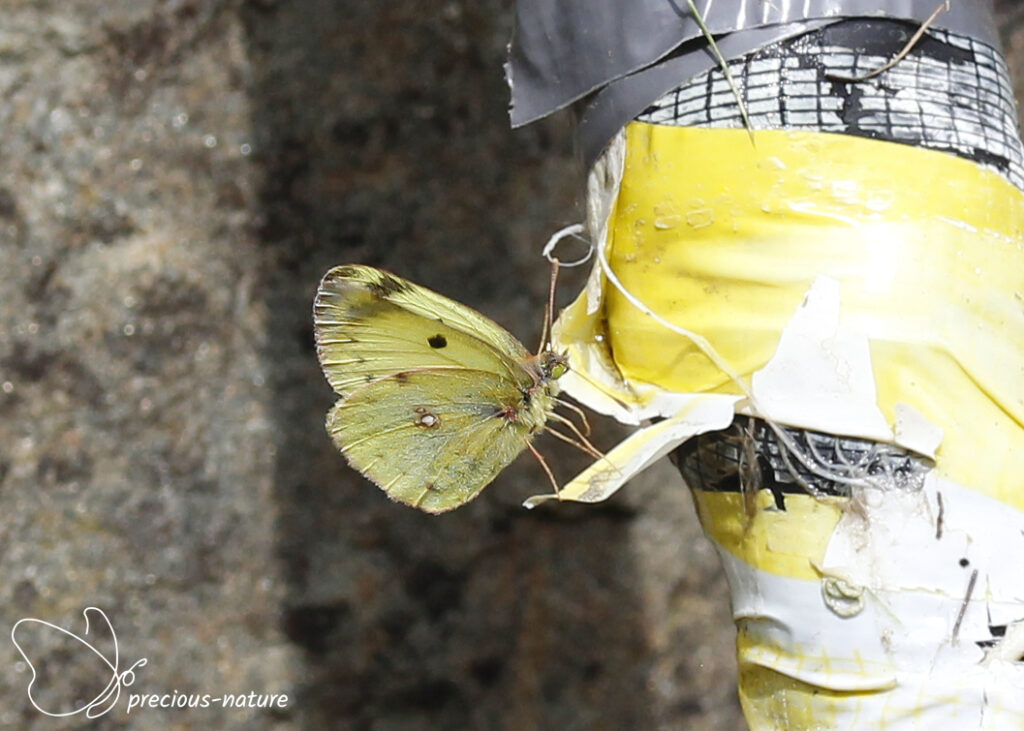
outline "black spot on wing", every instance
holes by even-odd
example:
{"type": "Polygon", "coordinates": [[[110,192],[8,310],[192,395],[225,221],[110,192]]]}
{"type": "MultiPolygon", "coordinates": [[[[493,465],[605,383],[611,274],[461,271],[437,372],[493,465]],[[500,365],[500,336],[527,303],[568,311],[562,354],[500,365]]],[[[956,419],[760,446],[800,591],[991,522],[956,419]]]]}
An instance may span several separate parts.
{"type": "Polygon", "coordinates": [[[441,334],[435,334],[427,339],[428,344],[434,349],[438,349],[443,348],[447,346],[447,339],[441,334]]]}

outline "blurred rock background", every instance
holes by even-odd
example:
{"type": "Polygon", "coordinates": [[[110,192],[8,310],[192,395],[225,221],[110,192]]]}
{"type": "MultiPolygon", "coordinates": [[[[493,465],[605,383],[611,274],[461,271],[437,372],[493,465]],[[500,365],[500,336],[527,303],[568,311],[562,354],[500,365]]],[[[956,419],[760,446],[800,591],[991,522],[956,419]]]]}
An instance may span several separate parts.
{"type": "MultiPolygon", "coordinates": [[[[462,300],[498,320],[532,346],[539,334],[548,272],[538,249],[552,231],[578,219],[581,176],[566,118],[511,132],[502,66],[511,24],[510,0],[451,1],[444,4],[257,0],[7,0],[0,24],[0,621],[6,635],[19,618],[37,617],[82,633],[85,606],[103,607],[117,633],[122,671],[142,656],[149,660],[126,693],[288,693],[286,709],[125,710],[125,697],[97,728],[396,729],[740,729],[731,623],[725,585],[678,476],[661,464],[604,506],[521,510],[522,498],[547,488],[540,467],[523,457],[472,505],[434,518],[397,505],[345,466],[322,429],[332,398],[313,353],[310,308],[318,277],[333,264],[356,261],[381,266],[462,300]]],[[[65,711],[96,696],[111,675],[69,638],[28,627],[22,640],[40,675],[35,697],[65,711]]],[[[25,690],[33,673],[7,640],[0,654],[0,727],[35,729],[62,727],[31,708],[25,690]]],[[[1024,70],[1024,8],[1005,0],[997,3],[1012,70],[1024,70]]],[[[582,467],[584,459],[549,439],[541,445],[563,479],[582,467]]],[[[610,447],[623,431],[598,421],[598,443],[610,447]]],[[[112,657],[113,639],[94,625],[97,648],[112,657]]],[[[578,276],[563,282],[563,300],[579,286],[578,276]]]]}

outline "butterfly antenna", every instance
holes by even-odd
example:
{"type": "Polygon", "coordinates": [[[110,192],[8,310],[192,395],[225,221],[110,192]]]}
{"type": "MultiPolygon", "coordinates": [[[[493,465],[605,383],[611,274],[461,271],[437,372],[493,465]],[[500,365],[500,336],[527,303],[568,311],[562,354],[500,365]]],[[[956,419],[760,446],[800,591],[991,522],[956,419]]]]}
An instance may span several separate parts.
{"type": "Polygon", "coordinates": [[[605,455],[593,445],[579,430],[574,423],[558,414],[551,414],[551,418],[566,425],[577,439],[587,448],[583,450],[596,458],[601,458],[605,455]]]}
{"type": "Polygon", "coordinates": [[[553,324],[556,286],[560,263],[557,257],[551,257],[552,268],[549,289],[549,295],[545,313],[544,322],[542,330],[541,342],[538,348],[538,354],[543,352],[548,348],[550,343],[551,329],[553,324]]]}
{"type": "Polygon", "coordinates": [[[556,479],[553,474],[545,459],[536,449],[532,444],[527,444],[529,449],[539,462],[549,479],[554,489],[554,495],[561,501],[560,493],[560,489],[556,479]]]}
{"type": "Polygon", "coordinates": [[[561,399],[555,398],[556,403],[566,408],[571,410],[580,417],[583,426],[584,434],[589,437],[591,433],[591,428],[585,413],[578,407],[571,403],[561,399]]]}

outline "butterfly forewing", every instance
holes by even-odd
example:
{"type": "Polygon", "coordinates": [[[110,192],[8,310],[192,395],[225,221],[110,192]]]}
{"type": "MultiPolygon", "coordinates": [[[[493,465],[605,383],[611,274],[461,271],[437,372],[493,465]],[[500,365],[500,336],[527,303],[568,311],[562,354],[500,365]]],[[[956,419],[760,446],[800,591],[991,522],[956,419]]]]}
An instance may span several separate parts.
{"type": "Polygon", "coordinates": [[[339,394],[347,395],[373,381],[400,372],[427,368],[442,369],[467,369],[498,374],[519,384],[531,380],[520,364],[530,356],[517,340],[491,320],[452,300],[386,272],[363,266],[341,266],[330,270],[322,280],[314,305],[314,319],[318,358],[331,385],[339,394]]]}
{"type": "Polygon", "coordinates": [[[538,426],[531,411],[517,412],[514,420],[507,419],[508,408],[521,403],[522,393],[508,379],[493,373],[465,369],[456,371],[434,370],[402,372],[367,385],[336,404],[327,418],[327,428],[338,448],[345,454],[351,465],[383,488],[394,499],[432,513],[445,512],[471,500],[525,448],[538,426]]]}

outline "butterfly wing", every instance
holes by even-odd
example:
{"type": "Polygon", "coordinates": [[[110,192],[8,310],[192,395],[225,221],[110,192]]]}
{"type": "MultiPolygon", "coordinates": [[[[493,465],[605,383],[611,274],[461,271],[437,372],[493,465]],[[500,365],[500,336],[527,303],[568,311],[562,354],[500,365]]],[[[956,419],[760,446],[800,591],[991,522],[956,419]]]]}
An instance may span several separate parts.
{"type": "Polygon", "coordinates": [[[314,319],[318,358],[330,384],[338,394],[347,395],[373,381],[401,372],[420,369],[465,369],[500,374],[507,379],[521,381],[528,376],[519,364],[530,356],[524,347],[508,332],[492,321],[469,308],[432,291],[388,273],[366,266],[346,265],[331,269],[322,279],[314,305],[314,319]]]}
{"type": "Polygon", "coordinates": [[[326,428],[351,465],[385,490],[392,499],[437,514],[457,507],[476,497],[528,444],[547,416],[547,402],[522,410],[522,392],[504,376],[485,371],[462,369],[408,371],[368,384],[337,403],[328,415],[326,428]]]}

